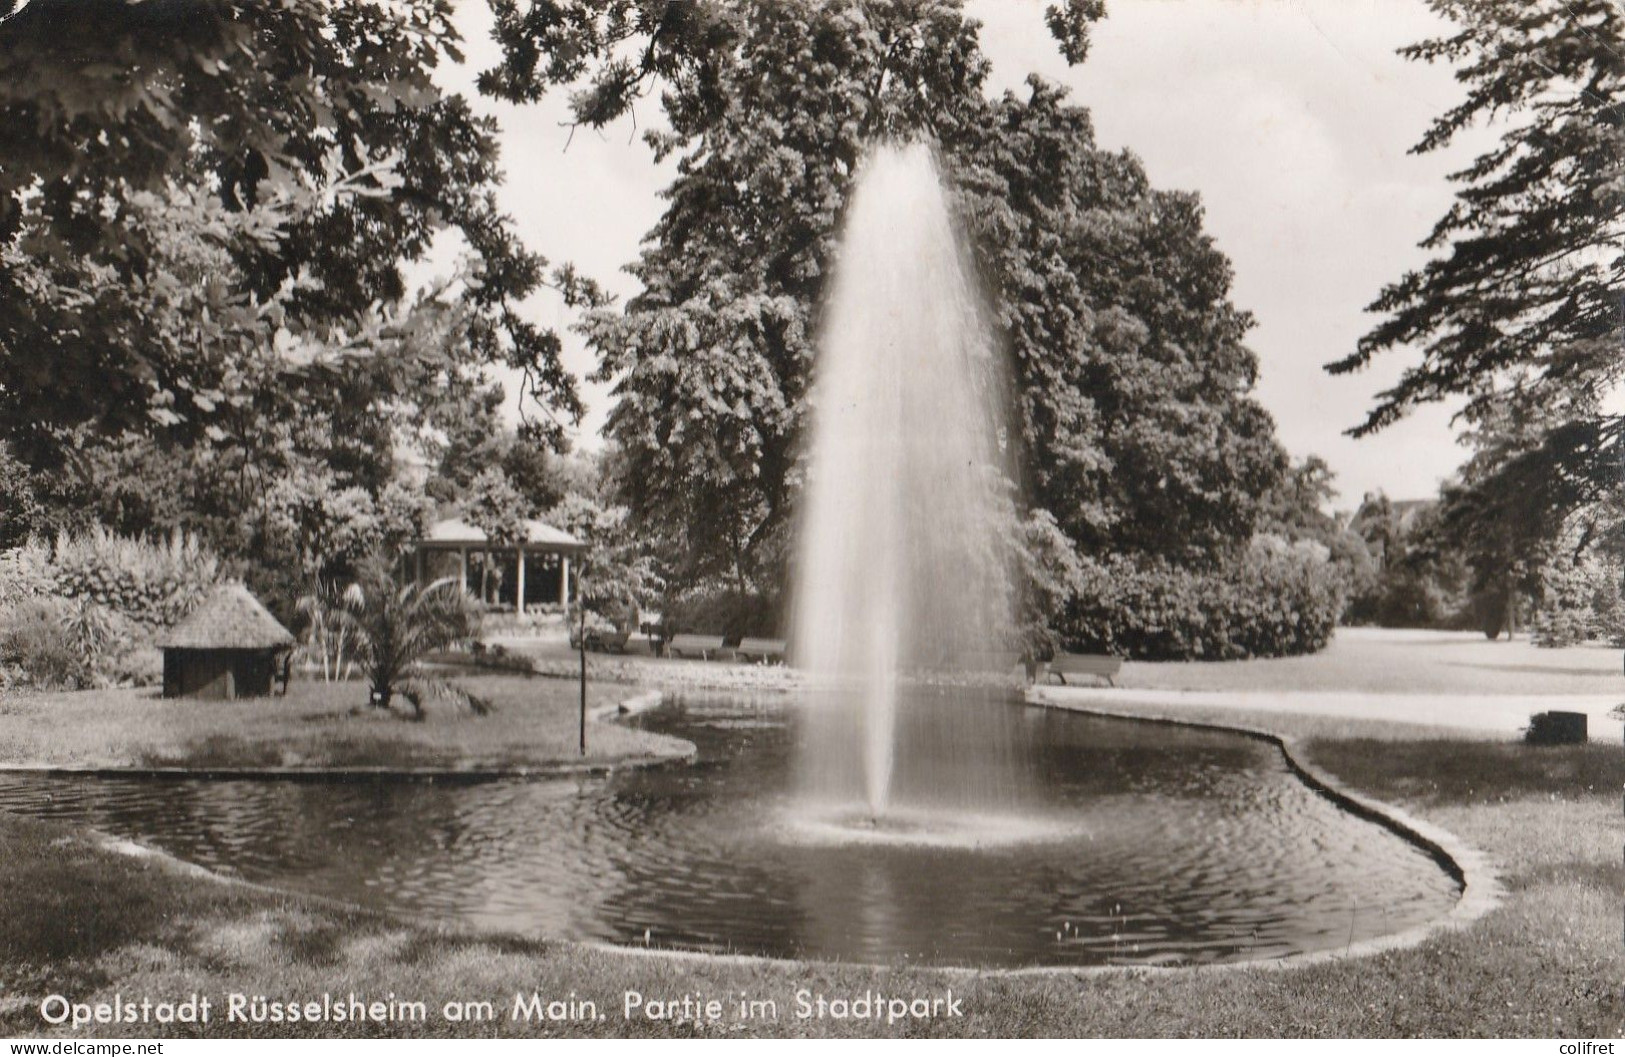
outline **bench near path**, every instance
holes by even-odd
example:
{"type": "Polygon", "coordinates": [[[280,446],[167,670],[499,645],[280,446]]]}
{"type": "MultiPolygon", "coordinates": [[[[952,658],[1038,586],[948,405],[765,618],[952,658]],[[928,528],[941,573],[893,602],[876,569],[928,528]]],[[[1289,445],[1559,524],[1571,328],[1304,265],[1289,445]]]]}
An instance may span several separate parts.
{"type": "Polygon", "coordinates": [[[666,651],[670,656],[681,657],[698,655],[701,659],[709,660],[712,654],[719,654],[723,649],[724,640],[722,635],[677,634],[666,643],[666,651]]]}
{"type": "Polygon", "coordinates": [[[1048,664],[1048,674],[1055,676],[1064,684],[1069,683],[1068,676],[1075,678],[1086,676],[1105,681],[1106,686],[1115,686],[1115,678],[1120,672],[1123,662],[1121,658],[1100,654],[1082,654],[1058,652],[1048,664]]]}
{"type": "Polygon", "coordinates": [[[745,637],[734,651],[737,656],[748,660],[759,659],[764,663],[782,662],[785,660],[787,644],[786,640],[777,639],[745,637]]]}

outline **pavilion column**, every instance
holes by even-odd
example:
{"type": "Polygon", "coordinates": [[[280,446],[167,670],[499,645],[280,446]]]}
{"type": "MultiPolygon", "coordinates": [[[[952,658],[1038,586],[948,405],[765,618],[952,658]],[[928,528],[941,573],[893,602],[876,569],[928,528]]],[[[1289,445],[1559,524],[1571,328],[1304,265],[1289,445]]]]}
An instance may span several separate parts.
{"type": "Polygon", "coordinates": [[[516,546],[516,613],[522,617],[525,612],[525,595],[526,585],[525,552],[524,546],[522,542],[516,546]]]}
{"type": "Polygon", "coordinates": [[[562,607],[568,607],[569,597],[570,564],[568,556],[561,555],[561,568],[559,602],[562,607]]]}
{"type": "Polygon", "coordinates": [[[425,575],[425,550],[420,546],[414,551],[414,582],[421,587],[424,583],[425,575]]]}
{"type": "Polygon", "coordinates": [[[468,551],[466,547],[459,547],[459,562],[460,582],[459,587],[461,592],[466,593],[468,589],[468,551]]]}

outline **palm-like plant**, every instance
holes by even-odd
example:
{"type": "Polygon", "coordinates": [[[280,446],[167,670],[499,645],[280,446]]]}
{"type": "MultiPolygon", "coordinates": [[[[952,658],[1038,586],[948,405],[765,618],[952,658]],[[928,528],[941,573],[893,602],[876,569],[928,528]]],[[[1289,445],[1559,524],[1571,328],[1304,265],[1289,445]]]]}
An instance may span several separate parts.
{"type": "Polygon", "coordinates": [[[415,718],[423,718],[423,702],[428,695],[458,699],[479,716],[491,712],[490,703],[453,684],[428,674],[421,661],[429,653],[450,646],[472,635],[474,618],[460,583],[446,578],[425,586],[397,580],[390,562],[375,558],[363,564],[354,583],[344,593],[340,613],[358,646],[360,661],[370,685],[372,706],[388,710],[396,693],[411,702],[415,718]]]}
{"type": "Polygon", "coordinates": [[[298,599],[295,609],[308,620],[308,652],[319,661],[324,681],[333,682],[346,680],[351,672],[356,644],[351,622],[347,620],[343,594],[332,582],[318,579],[312,591],[298,599]]]}

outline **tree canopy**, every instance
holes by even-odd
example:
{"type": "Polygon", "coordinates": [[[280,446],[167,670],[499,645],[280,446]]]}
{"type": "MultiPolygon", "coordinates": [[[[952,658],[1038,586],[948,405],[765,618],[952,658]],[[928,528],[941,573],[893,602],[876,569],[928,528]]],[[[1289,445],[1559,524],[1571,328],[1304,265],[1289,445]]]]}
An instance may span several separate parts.
{"type": "MultiPolygon", "coordinates": [[[[617,4],[586,28],[572,4],[497,5],[510,62],[487,81],[514,98],[533,98],[554,78],[585,76],[573,100],[579,121],[601,124],[659,79],[668,127],[645,133],[656,154],[679,159],[667,207],[633,270],[644,288],[625,307],[591,313],[585,332],[601,358],[598,377],[617,384],[608,428],[622,452],[622,495],[637,526],[660,541],[679,583],[721,577],[747,587],[773,583],[782,571],[820,310],[848,188],[864,151],[875,139],[927,137],[936,144],[983,271],[1013,368],[1026,491],[1079,548],[1165,555],[1184,564],[1208,561],[1244,545],[1285,463],[1268,416],[1249,394],[1257,363],[1242,341],[1252,320],[1229,303],[1230,266],[1205,233],[1196,195],[1155,190],[1135,157],[1096,148],[1087,112],[1036,79],[1024,93],[988,99],[977,24],[948,0],[837,1],[811,5],[687,4],[680,18],[665,4],[617,4]],[[537,58],[572,31],[607,56],[632,42],[631,59],[609,58],[591,74],[578,64],[553,69],[537,58]]],[[[1070,58],[1082,58],[1098,3],[1052,10],[1050,24],[1070,58]]]]}
{"type": "MultiPolygon", "coordinates": [[[[556,444],[581,411],[574,381],[559,361],[559,338],[527,321],[517,304],[549,278],[544,260],[522,246],[495,201],[500,174],[495,126],[431,81],[437,63],[461,57],[445,0],[333,5],[315,0],[157,4],[112,0],[34,0],[0,21],[0,226],[0,437],[20,463],[58,476],[64,488],[99,489],[109,461],[143,453],[216,483],[221,506],[267,495],[269,483],[305,473],[334,478],[317,492],[356,487],[376,496],[390,474],[394,438],[443,424],[487,386],[486,369],[503,365],[520,371],[533,436],[556,444]],[[411,270],[443,233],[459,239],[464,255],[455,272],[422,290],[411,287],[411,270]]],[[[571,297],[592,292],[566,271],[552,277],[571,297]]]]}
{"type": "Polygon", "coordinates": [[[1460,416],[1481,456],[1468,480],[1487,516],[1560,525],[1568,513],[1604,500],[1622,485],[1625,420],[1605,402],[1625,381],[1625,130],[1625,10],[1608,0],[1431,0],[1433,9],[1453,22],[1453,32],[1402,50],[1409,59],[1452,64],[1466,98],[1437,118],[1414,152],[1436,152],[1456,142],[1467,129],[1493,123],[1501,132],[1495,144],[1454,175],[1456,199],[1423,244],[1434,258],[1386,287],[1371,308],[1384,317],[1352,354],[1330,365],[1334,374],[1356,370],[1383,354],[1410,352],[1416,359],[1353,432],[1359,436],[1382,428],[1419,404],[1454,397],[1466,400],[1460,416]]]}

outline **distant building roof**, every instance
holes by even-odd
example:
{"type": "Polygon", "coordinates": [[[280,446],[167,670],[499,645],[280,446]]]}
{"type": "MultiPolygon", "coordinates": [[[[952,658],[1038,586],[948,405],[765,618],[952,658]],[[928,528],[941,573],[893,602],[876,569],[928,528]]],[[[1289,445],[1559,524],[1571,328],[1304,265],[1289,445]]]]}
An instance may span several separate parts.
{"type": "MultiPolygon", "coordinates": [[[[483,530],[459,518],[447,518],[433,524],[420,543],[444,546],[486,546],[489,539],[483,530]]],[[[529,518],[525,523],[527,528],[526,545],[562,550],[567,549],[585,549],[585,545],[573,536],[547,523],[529,518]]]]}
{"type": "Polygon", "coordinates": [[[1401,539],[1415,530],[1420,517],[1438,507],[1439,500],[1431,498],[1398,500],[1389,500],[1380,493],[1368,493],[1363,501],[1346,522],[1347,527],[1370,542],[1379,534],[1396,534],[1401,539]]]}
{"type": "Polygon", "coordinates": [[[231,582],[217,587],[183,620],[161,639],[158,645],[164,648],[209,649],[269,649],[294,645],[295,637],[239,582],[231,582]]]}

